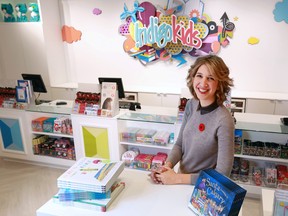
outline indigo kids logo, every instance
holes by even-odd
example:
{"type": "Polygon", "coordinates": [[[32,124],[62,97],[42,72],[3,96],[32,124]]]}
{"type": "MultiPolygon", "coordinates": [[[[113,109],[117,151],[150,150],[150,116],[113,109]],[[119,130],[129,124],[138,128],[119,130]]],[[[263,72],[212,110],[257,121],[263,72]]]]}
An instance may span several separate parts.
{"type": "Polygon", "coordinates": [[[168,0],[165,9],[160,6],[155,6],[149,2],[144,2],[140,4],[135,0],[133,9],[129,10],[126,4],[124,4],[124,9],[119,18],[125,22],[119,28],[119,33],[126,38],[123,45],[124,51],[132,57],[139,59],[140,62],[145,65],[148,63],[160,60],[164,61],[171,60],[179,61],[178,67],[185,63],[184,55],[189,55],[195,57],[210,54],[216,54],[220,51],[221,47],[226,47],[230,42],[227,38],[232,38],[235,27],[234,23],[230,22],[226,12],[220,19],[223,25],[217,25],[208,15],[204,13],[204,3],[200,0],[187,0],[184,2],[176,0],[168,0]]]}

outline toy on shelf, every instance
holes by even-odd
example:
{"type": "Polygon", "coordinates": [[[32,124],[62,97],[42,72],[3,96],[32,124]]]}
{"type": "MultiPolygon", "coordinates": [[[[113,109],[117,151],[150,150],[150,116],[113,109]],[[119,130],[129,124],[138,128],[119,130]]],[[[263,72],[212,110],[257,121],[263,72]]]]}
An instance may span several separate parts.
{"type": "Polygon", "coordinates": [[[4,22],[15,22],[15,16],[13,14],[13,10],[14,12],[12,4],[1,4],[1,9],[4,15],[4,22]]]}
{"type": "Polygon", "coordinates": [[[30,3],[28,9],[31,13],[30,14],[30,22],[39,22],[40,20],[39,8],[37,3],[30,3]]]}
{"type": "Polygon", "coordinates": [[[25,3],[20,3],[15,6],[16,16],[16,21],[19,22],[27,22],[27,17],[26,15],[27,11],[27,7],[25,3]]]}

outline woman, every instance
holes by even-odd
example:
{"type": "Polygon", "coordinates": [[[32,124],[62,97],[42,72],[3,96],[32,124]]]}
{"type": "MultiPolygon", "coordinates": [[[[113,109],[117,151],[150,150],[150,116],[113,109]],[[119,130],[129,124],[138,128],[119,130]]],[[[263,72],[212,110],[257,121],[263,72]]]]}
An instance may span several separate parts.
{"type": "Polygon", "coordinates": [[[183,121],[178,138],[166,161],[165,166],[158,171],[153,171],[151,176],[155,183],[170,184],[195,184],[201,170],[212,168],[225,175],[229,176],[232,168],[234,156],[234,123],[232,115],[223,104],[230,89],[233,85],[233,81],[229,76],[229,69],[220,57],[212,55],[199,57],[191,67],[186,79],[188,87],[194,98],[189,100],[186,105],[183,121]],[[180,161],[179,173],[176,173],[172,168],[180,161]]]}

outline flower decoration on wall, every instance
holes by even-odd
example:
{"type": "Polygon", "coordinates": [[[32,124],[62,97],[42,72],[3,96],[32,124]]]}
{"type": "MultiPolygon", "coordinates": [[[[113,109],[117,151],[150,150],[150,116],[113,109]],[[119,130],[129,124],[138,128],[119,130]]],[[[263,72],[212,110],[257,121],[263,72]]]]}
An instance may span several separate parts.
{"type": "Polygon", "coordinates": [[[232,38],[235,27],[234,23],[229,21],[228,16],[225,11],[220,19],[222,24],[218,24],[209,17],[204,11],[204,3],[200,0],[188,0],[184,1],[174,0],[168,0],[166,6],[164,7],[147,2],[140,3],[135,1],[132,9],[130,11],[125,3],[124,9],[119,18],[125,22],[119,28],[119,33],[126,38],[123,44],[124,51],[132,57],[136,58],[145,65],[148,63],[160,60],[164,61],[171,60],[175,60],[179,62],[178,66],[186,63],[184,56],[187,55],[193,57],[201,56],[209,54],[216,54],[220,51],[221,47],[226,47],[230,43],[229,38],[232,38]]]}

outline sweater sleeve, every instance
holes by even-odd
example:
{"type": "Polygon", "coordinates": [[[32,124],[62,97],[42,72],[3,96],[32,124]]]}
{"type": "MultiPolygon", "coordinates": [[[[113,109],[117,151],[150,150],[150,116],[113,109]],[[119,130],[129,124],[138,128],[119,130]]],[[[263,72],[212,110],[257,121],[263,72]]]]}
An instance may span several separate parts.
{"type": "Polygon", "coordinates": [[[183,131],[187,122],[187,120],[190,115],[192,111],[192,99],[190,99],[187,103],[185,108],[184,115],[180,130],[178,136],[177,140],[168,156],[167,160],[165,161],[168,161],[172,163],[173,167],[181,160],[182,156],[182,147],[183,131]]]}
{"type": "Polygon", "coordinates": [[[232,167],[233,167],[234,155],[234,133],[235,127],[234,122],[232,117],[229,112],[229,116],[224,117],[220,120],[220,124],[218,130],[217,129],[218,145],[218,151],[217,164],[215,169],[219,172],[228,177],[231,173],[232,167]]]}

